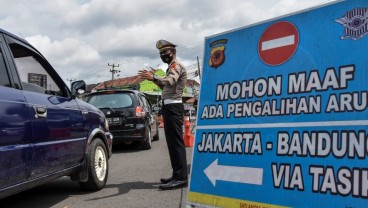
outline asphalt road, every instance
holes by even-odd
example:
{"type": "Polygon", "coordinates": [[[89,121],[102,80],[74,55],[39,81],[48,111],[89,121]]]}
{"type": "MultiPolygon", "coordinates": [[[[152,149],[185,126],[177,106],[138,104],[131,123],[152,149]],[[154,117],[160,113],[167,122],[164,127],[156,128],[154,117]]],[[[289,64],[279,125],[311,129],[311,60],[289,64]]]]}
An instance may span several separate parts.
{"type": "MultiPolygon", "coordinates": [[[[100,208],[181,208],[186,206],[187,194],[188,188],[165,191],[158,190],[156,185],[158,184],[161,177],[169,177],[171,173],[170,161],[163,130],[164,129],[160,129],[160,140],[153,142],[152,150],[139,150],[135,146],[114,148],[113,151],[113,156],[110,160],[109,176],[107,184],[105,188],[97,192],[85,192],[81,190],[76,182],[71,182],[67,176],[50,182],[43,185],[0,200],[0,207],[15,208],[100,208]]],[[[190,170],[190,166],[192,155],[192,147],[187,148],[188,170],[190,170]]]]}

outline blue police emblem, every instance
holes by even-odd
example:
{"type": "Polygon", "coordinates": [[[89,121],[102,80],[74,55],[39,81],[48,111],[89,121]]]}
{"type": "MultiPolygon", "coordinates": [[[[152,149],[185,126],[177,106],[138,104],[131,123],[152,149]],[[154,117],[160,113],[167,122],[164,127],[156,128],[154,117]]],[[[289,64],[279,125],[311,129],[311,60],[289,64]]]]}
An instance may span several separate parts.
{"type": "Polygon", "coordinates": [[[339,23],[343,26],[345,27],[344,32],[344,36],[341,37],[341,39],[348,39],[357,40],[368,34],[368,8],[356,8],[346,13],[342,18],[335,20],[335,21],[339,23]]]}

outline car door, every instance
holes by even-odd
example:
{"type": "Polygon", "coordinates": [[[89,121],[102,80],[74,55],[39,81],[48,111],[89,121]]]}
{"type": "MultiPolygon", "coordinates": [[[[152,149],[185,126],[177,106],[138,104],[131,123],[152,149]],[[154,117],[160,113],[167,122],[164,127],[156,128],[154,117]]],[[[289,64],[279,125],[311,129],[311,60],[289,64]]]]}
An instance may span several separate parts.
{"type": "Polygon", "coordinates": [[[8,36],[6,39],[10,53],[14,61],[13,65],[17,70],[21,83],[23,94],[28,104],[32,125],[32,143],[34,147],[33,161],[30,179],[43,176],[73,167],[82,162],[85,152],[80,150],[85,150],[86,144],[85,131],[82,113],[75,99],[71,99],[70,92],[67,87],[51,66],[39,52],[25,43],[8,36]]]}
{"type": "Polygon", "coordinates": [[[158,129],[157,128],[157,119],[155,114],[153,113],[151,105],[146,97],[142,94],[140,94],[140,99],[142,103],[143,109],[144,109],[146,113],[147,111],[146,116],[148,119],[152,135],[156,135],[158,129]]]}
{"type": "Polygon", "coordinates": [[[31,127],[29,110],[25,98],[22,93],[17,82],[13,80],[12,74],[14,75],[8,66],[6,56],[4,53],[4,45],[5,45],[3,37],[0,32],[0,189],[19,184],[27,180],[31,171],[32,153],[33,152],[31,142],[32,131],[31,127]]]}

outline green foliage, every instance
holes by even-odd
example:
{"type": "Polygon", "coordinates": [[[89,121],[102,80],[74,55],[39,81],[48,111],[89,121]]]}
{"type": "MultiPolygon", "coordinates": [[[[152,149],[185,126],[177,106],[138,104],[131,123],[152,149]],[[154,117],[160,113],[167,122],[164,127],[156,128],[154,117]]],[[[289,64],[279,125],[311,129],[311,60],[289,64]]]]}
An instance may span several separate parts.
{"type": "Polygon", "coordinates": [[[143,92],[158,92],[162,90],[154,83],[152,81],[144,80],[144,81],[140,83],[140,91],[143,92]]]}
{"type": "MultiPolygon", "coordinates": [[[[141,92],[160,92],[162,91],[154,82],[146,80],[145,80],[140,83],[140,88],[139,88],[141,92]]],[[[165,72],[161,69],[160,69],[156,71],[155,75],[160,76],[165,76],[165,72]]]]}
{"type": "Polygon", "coordinates": [[[162,69],[158,69],[155,74],[158,76],[162,77],[166,75],[164,71],[162,69]]]}

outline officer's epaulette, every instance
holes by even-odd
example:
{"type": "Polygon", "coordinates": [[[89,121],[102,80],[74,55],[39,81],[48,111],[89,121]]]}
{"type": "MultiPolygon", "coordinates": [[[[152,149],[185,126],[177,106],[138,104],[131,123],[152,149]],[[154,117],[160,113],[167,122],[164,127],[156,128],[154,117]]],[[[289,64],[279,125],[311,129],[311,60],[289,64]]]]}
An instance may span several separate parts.
{"type": "Polygon", "coordinates": [[[174,62],[170,65],[169,69],[172,70],[173,70],[177,73],[180,73],[178,71],[176,62],[174,62]]]}
{"type": "Polygon", "coordinates": [[[175,62],[171,64],[170,68],[176,68],[176,62],[175,62]]]}

